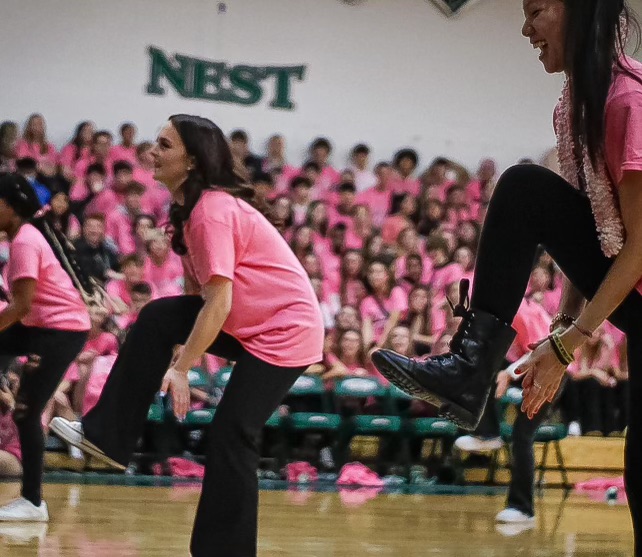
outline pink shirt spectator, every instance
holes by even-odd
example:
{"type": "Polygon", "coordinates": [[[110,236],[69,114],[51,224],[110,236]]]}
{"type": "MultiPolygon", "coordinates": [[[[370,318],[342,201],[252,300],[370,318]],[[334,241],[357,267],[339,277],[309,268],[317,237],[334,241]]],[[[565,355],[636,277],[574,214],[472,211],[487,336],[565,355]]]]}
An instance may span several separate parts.
{"type": "Polygon", "coordinates": [[[269,222],[247,203],[220,191],[206,191],[202,195],[185,226],[185,240],[189,253],[184,259],[187,268],[201,287],[216,275],[227,278],[233,282],[233,307],[222,329],[239,340],[250,353],[273,365],[289,367],[307,366],[321,361],[324,338],[324,327],[318,302],[307,275],[286,242],[269,222]]]}
{"type": "Polygon", "coordinates": [[[551,317],[540,304],[525,298],[520,306],[512,324],[513,329],[516,331],[517,335],[513,343],[510,348],[506,357],[509,362],[515,362],[525,354],[531,351],[527,346],[548,336],[551,317]]]}
{"type": "MultiPolygon", "coordinates": [[[[88,167],[93,164],[99,161],[92,155],[79,160],[76,164],[74,168],[74,175],[79,179],[83,180],[86,176],[88,167]]],[[[106,172],[107,181],[111,182],[113,175],[113,164],[115,161],[108,157],[104,162],[102,162],[106,172]]]]}
{"type": "Polygon", "coordinates": [[[136,243],[134,238],[133,225],[133,221],[123,208],[120,206],[110,212],[106,217],[106,236],[112,240],[116,245],[121,255],[128,255],[136,252],[136,243]]]}
{"type": "Polygon", "coordinates": [[[446,288],[451,284],[455,282],[459,282],[466,274],[462,266],[457,263],[451,263],[439,268],[434,268],[431,283],[435,295],[445,295],[446,288]]]}
{"type": "Polygon", "coordinates": [[[324,284],[325,291],[329,293],[337,293],[340,291],[341,277],[341,257],[331,252],[326,252],[322,254],[318,254],[321,260],[322,270],[323,270],[324,284]]]}
{"type": "Polygon", "coordinates": [[[59,161],[62,166],[74,169],[78,161],[89,158],[91,151],[89,147],[82,147],[80,156],[76,158],[77,147],[73,144],[67,144],[62,150],[60,154],[59,161]]]}
{"type": "Polygon", "coordinates": [[[136,146],[129,147],[125,147],[122,145],[118,145],[111,148],[110,157],[114,162],[121,161],[128,162],[134,166],[138,165],[136,150],[136,146]]]}
{"type": "Polygon", "coordinates": [[[420,196],[421,190],[421,184],[420,180],[412,177],[403,178],[398,174],[392,182],[392,191],[396,194],[409,194],[416,197],[420,196]]]}
{"type": "Polygon", "coordinates": [[[392,192],[388,190],[379,190],[376,188],[371,188],[357,195],[357,203],[369,207],[371,213],[373,225],[377,228],[381,228],[391,208],[392,196],[392,192]]]}
{"type": "MultiPolygon", "coordinates": [[[[611,179],[616,186],[621,182],[625,171],[642,171],[642,86],[636,79],[621,71],[617,70],[607,98],[605,124],[605,158],[611,179]]],[[[624,62],[634,72],[638,79],[642,81],[642,63],[626,56],[624,62]]],[[[635,287],[642,294],[642,279],[635,287]]]]}
{"type": "Polygon", "coordinates": [[[313,192],[315,199],[326,199],[329,201],[333,201],[333,186],[337,185],[341,178],[341,174],[334,168],[328,165],[323,168],[315,185],[313,192]]]}
{"type": "Polygon", "coordinates": [[[340,362],[346,367],[350,376],[360,377],[364,377],[370,375],[367,365],[358,364],[360,363],[347,364],[341,361],[339,357],[332,353],[326,354],[326,361],[327,365],[332,366],[340,362]]]}
{"type": "Polygon", "coordinates": [[[392,215],[385,218],[382,228],[381,233],[384,244],[388,246],[392,246],[396,244],[398,236],[405,228],[414,226],[413,224],[409,219],[402,215],[392,215]]]}
{"type": "Polygon", "coordinates": [[[5,415],[0,414],[0,451],[4,451],[16,457],[20,462],[22,458],[21,448],[17,429],[12,413],[8,412],[5,415]]]}
{"type": "Polygon", "coordinates": [[[300,169],[286,164],[283,168],[281,173],[276,177],[274,190],[270,196],[270,200],[280,195],[288,195],[290,191],[290,184],[293,178],[298,176],[302,173],[300,169]]]}
{"type": "Polygon", "coordinates": [[[9,260],[7,264],[7,278],[10,290],[15,281],[21,279],[36,279],[36,288],[30,312],[20,321],[26,326],[72,331],[86,331],[90,329],[90,318],[85,305],[79,293],[74,286],[69,275],[65,272],[48,243],[39,231],[30,224],[24,224],[11,242],[9,260]]]}
{"type": "Polygon", "coordinates": [[[146,190],[142,199],[142,205],[147,213],[155,216],[159,225],[164,224],[168,219],[169,210],[172,200],[169,190],[159,182],[155,180],[153,171],[138,167],[134,167],[133,180],[140,183],[145,186],[146,190]]]}
{"type": "Polygon", "coordinates": [[[29,158],[35,159],[39,164],[44,162],[52,164],[58,164],[58,154],[53,144],[49,143],[47,144],[45,153],[42,153],[40,144],[34,143],[29,143],[24,140],[19,140],[16,145],[16,159],[29,158]]]}
{"type": "Polygon", "coordinates": [[[374,333],[374,340],[378,343],[384,331],[386,322],[392,312],[399,312],[403,314],[408,308],[408,301],[406,293],[399,287],[394,287],[391,292],[389,297],[383,300],[377,301],[373,295],[367,296],[362,302],[360,308],[362,319],[368,318],[372,321],[374,333]]]}
{"type": "Polygon", "coordinates": [[[184,294],[184,275],[183,266],[180,257],[172,251],[170,251],[166,260],[163,264],[159,266],[154,263],[152,259],[148,257],[145,261],[144,272],[145,281],[153,285],[156,298],[175,296],[184,294]]]}
{"type": "Polygon", "coordinates": [[[131,295],[124,280],[117,279],[108,281],[105,288],[106,292],[113,298],[122,300],[123,303],[128,306],[132,303],[131,295]]]}
{"type": "MultiPolygon", "coordinates": [[[[97,356],[114,355],[118,353],[119,346],[117,338],[113,334],[106,332],[102,332],[98,337],[88,340],[82,350],[82,352],[92,352],[97,356]]],[[[78,365],[74,362],[65,374],[65,380],[71,382],[76,382],[80,379],[78,365]]]]}

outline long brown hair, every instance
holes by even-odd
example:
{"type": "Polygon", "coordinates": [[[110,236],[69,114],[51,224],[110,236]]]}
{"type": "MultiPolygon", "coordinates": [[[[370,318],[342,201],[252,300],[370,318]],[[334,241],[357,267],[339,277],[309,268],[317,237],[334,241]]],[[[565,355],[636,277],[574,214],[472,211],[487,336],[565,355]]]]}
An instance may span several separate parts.
{"type": "Polygon", "coordinates": [[[23,136],[23,139],[29,143],[37,143],[40,148],[40,154],[45,155],[48,150],[48,144],[46,134],[46,130],[43,134],[43,137],[36,140],[31,129],[32,124],[34,119],[39,118],[44,119],[41,114],[35,113],[30,115],[25,125],[23,136]]]}

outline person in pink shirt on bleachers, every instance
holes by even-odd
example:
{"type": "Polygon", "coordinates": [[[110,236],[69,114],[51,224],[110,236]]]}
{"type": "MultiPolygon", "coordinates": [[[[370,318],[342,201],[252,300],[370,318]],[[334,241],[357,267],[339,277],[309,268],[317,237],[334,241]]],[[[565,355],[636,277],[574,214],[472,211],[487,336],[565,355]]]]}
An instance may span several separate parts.
{"type": "Polygon", "coordinates": [[[132,122],[128,122],[121,125],[120,129],[121,143],[111,148],[111,156],[112,160],[117,161],[121,160],[126,161],[135,166],[137,163],[137,156],[135,139],[137,131],[136,127],[132,122]]]}
{"type": "Polygon", "coordinates": [[[336,344],[336,353],[328,353],[325,357],[325,362],[327,370],[322,376],[323,381],[327,381],[342,379],[348,377],[365,377],[371,374],[368,366],[361,332],[355,329],[348,329],[340,334],[336,344]]]}
{"type": "Polygon", "coordinates": [[[341,283],[340,294],[342,306],[348,305],[358,308],[363,297],[365,286],[363,281],[364,261],[363,256],[360,250],[352,250],[348,249],[343,255],[341,265],[341,283]]]}
{"type": "Polygon", "coordinates": [[[314,140],[310,146],[309,152],[310,160],[318,165],[320,174],[316,184],[315,198],[323,199],[331,192],[331,188],[340,182],[341,176],[339,172],[329,164],[329,160],[332,150],[332,146],[329,140],[321,137],[314,140]]]}
{"type": "Polygon", "coordinates": [[[167,190],[154,177],[154,160],[151,154],[153,144],[149,142],[141,142],[136,148],[136,152],[137,162],[134,166],[132,179],[144,185],[146,189],[143,199],[143,205],[150,213],[154,215],[159,225],[167,222],[169,213],[169,209],[171,202],[171,196],[167,190]]]}
{"type": "Polygon", "coordinates": [[[400,232],[409,227],[414,227],[417,214],[418,206],[416,197],[408,193],[394,199],[392,210],[392,214],[385,218],[381,231],[383,239],[385,245],[391,247],[395,245],[400,232]]]}
{"type": "Polygon", "coordinates": [[[375,186],[359,193],[357,197],[357,203],[368,206],[371,212],[373,224],[376,228],[381,228],[385,220],[391,209],[393,193],[392,188],[394,177],[393,171],[391,167],[388,163],[379,163],[375,168],[375,173],[377,180],[375,186]]]}
{"type": "Polygon", "coordinates": [[[278,133],[269,138],[267,145],[267,151],[262,163],[262,170],[272,176],[274,183],[274,196],[278,195],[288,193],[289,185],[292,179],[300,173],[300,169],[288,163],[285,152],[286,147],[284,137],[278,133]]]}
{"type": "Polygon", "coordinates": [[[370,148],[366,145],[362,143],[357,145],[352,149],[351,156],[351,164],[350,169],[354,176],[354,182],[358,193],[364,192],[376,186],[378,181],[376,174],[369,167],[369,162],[370,148]]]}
{"type": "Polygon", "coordinates": [[[462,268],[464,272],[463,278],[469,279],[471,287],[473,286],[475,259],[475,252],[467,246],[463,245],[456,249],[453,255],[453,262],[459,264],[462,268]]]}
{"type": "Polygon", "coordinates": [[[143,185],[132,180],[125,188],[123,202],[115,206],[106,216],[106,236],[114,242],[118,248],[120,254],[126,255],[135,253],[137,248],[135,234],[135,223],[138,216],[145,214],[142,207],[142,201],[145,190],[143,185]]]}
{"type": "Polygon", "coordinates": [[[329,243],[324,246],[318,246],[319,250],[318,253],[322,263],[324,280],[328,288],[333,292],[339,292],[341,285],[341,259],[346,250],[346,229],[344,224],[337,224],[329,230],[329,243]]]}
{"type": "Polygon", "coordinates": [[[476,179],[470,182],[466,189],[467,199],[468,203],[472,205],[476,203],[478,204],[489,200],[496,183],[497,167],[496,162],[491,159],[483,159],[480,163],[477,173],[476,179]]]}
{"type": "Polygon", "coordinates": [[[466,190],[462,187],[457,185],[453,185],[448,188],[446,200],[445,213],[445,218],[448,223],[456,227],[462,222],[471,220],[473,214],[466,198],[466,190]]]}
{"type": "Polygon", "coordinates": [[[338,185],[336,189],[338,196],[338,201],[336,206],[328,206],[328,214],[329,224],[331,227],[337,224],[341,223],[345,225],[347,229],[351,229],[353,225],[353,220],[356,210],[356,188],[354,184],[349,182],[345,182],[338,185]]]}
{"type": "Polygon", "coordinates": [[[425,247],[427,255],[433,262],[433,273],[431,283],[436,301],[441,301],[445,295],[446,287],[450,284],[458,281],[465,276],[465,270],[457,263],[453,263],[450,258],[448,245],[445,239],[439,235],[433,235],[427,239],[425,247]]]}
{"type": "Polygon", "coordinates": [[[137,320],[140,312],[144,306],[154,299],[154,289],[152,284],[142,281],[132,285],[130,294],[131,300],[125,312],[115,317],[115,321],[121,330],[127,331],[137,320]]]}
{"type": "Polygon", "coordinates": [[[11,411],[15,407],[17,394],[19,383],[19,376],[11,370],[4,375],[7,380],[5,384],[0,386],[0,479],[6,479],[10,478],[14,479],[22,476],[22,453],[20,443],[18,430],[11,411]]]}
{"type": "Polygon", "coordinates": [[[93,122],[89,121],[83,121],[77,125],[73,137],[69,143],[61,150],[59,160],[61,171],[66,180],[73,182],[75,179],[75,170],[76,166],[80,160],[91,157],[91,148],[95,131],[95,126],[93,122]]]}
{"type": "Polygon", "coordinates": [[[305,256],[311,253],[315,253],[315,247],[313,241],[313,236],[312,229],[306,225],[303,224],[295,228],[292,239],[290,243],[290,246],[293,252],[299,261],[302,262],[305,256]]]}
{"type": "Polygon", "coordinates": [[[290,185],[290,194],[292,202],[291,206],[295,225],[300,225],[304,223],[306,219],[308,209],[312,200],[312,196],[311,192],[312,188],[312,183],[307,177],[299,176],[293,179],[290,185]]]}
{"type": "Polygon", "coordinates": [[[421,192],[421,181],[413,175],[418,165],[419,160],[417,152],[412,149],[402,149],[395,154],[393,164],[395,172],[395,178],[393,182],[392,189],[395,194],[409,194],[415,197],[419,196],[421,192]]]}
{"type": "Polygon", "coordinates": [[[86,176],[88,168],[92,165],[99,163],[103,165],[107,173],[108,181],[111,181],[113,174],[113,166],[115,161],[111,158],[111,151],[113,140],[112,134],[109,131],[101,130],[94,133],[92,141],[91,150],[90,154],[78,160],[73,170],[73,172],[77,180],[83,180],[86,176]]]}
{"type": "Polygon", "coordinates": [[[447,190],[454,182],[449,177],[449,172],[453,164],[446,158],[442,157],[438,157],[433,160],[428,168],[422,176],[423,188],[431,191],[431,197],[439,200],[445,203],[447,190]]]}
{"type": "Polygon", "coordinates": [[[365,347],[371,347],[372,345],[381,346],[385,344],[391,331],[399,322],[401,317],[407,309],[408,301],[407,296],[401,288],[395,285],[394,275],[388,267],[381,261],[376,260],[369,263],[366,276],[366,285],[370,294],[362,302],[360,308],[362,320],[362,328],[365,347]]]}
{"type": "Polygon", "coordinates": [[[58,162],[58,154],[54,145],[47,140],[46,123],[44,117],[39,114],[31,114],[25,125],[22,137],[18,142],[16,146],[16,159],[29,158],[35,159],[40,170],[44,165],[55,166],[58,162]]]}
{"type": "Polygon", "coordinates": [[[132,289],[134,285],[143,281],[144,277],[144,263],[137,255],[127,255],[121,259],[121,267],[122,279],[114,279],[107,282],[106,289],[114,305],[117,314],[124,314],[128,312],[128,309],[132,302],[132,289]]]}
{"type": "Polygon", "coordinates": [[[305,224],[312,229],[315,246],[323,244],[321,248],[321,252],[325,250],[329,249],[329,245],[328,232],[330,227],[328,215],[328,208],[326,202],[317,200],[310,203],[306,217],[305,224]]]}
{"type": "Polygon", "coordinates": [[[431,280],[433,269],[433,265],[431,259],[423,256],[418,253],[411,253],[406,256],[397,259],[395,263],[395,275],[398,281],[398,285],[408,294],[416,286],[429,284],[431,280]],[[403,267],[400,267],[399,260],[402,259],[403,267]]]}
{"type": "Polygon", "coordinates": [[[413,352],[419,356],[430,353],[433,346],[437,338],[438,332],[443,329],[445,322],[445,316],[439,314],[444,311],[434,306],[432,297],[432,293],[429,287],[425,285],[417,285],[410,292],[408,298],[408,309],[403,318],[403,322],[410,329],[411,341],[413,344],[413,352]]]}
{"type": "Polygon", "coordinates": [[[104,166],[99,162],[88,167],[84,178],[78,179],[71,185],[69,196],[70,201],[72,205],[74,214],[81,218],[86,214],[86,208],[95,198],[99,194],[107,187],[107,172],[104,166]]]}
{"type": "Polygon", "coordinates": [[[555,315],[559,306],[561,298],[561,289],[554,286],[549,269],[545,266],[541,265],[536,265],[532,271],[527,292],[527,295],[542,306],[550,315],[555,315]]]}

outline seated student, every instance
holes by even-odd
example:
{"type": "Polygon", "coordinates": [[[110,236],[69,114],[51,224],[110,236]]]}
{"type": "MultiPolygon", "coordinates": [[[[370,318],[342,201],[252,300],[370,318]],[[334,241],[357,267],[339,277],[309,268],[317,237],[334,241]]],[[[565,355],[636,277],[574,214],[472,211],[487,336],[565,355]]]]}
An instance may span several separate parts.
{"type": "Polygon", "coordinates": [[[95,127],[92,121],[83,121],[77,125],[72,139],[61,151],[59,159],[61,173],[66,180],[72,183],[75,179],[74,169],[79,160],[91,157],[91,148],[95,127]]]}
{"type": "Polygon", "coordinates": [[[252,180],[252,185],[255,193],[254,198],[259,207],[266,207],[271,200],[275,197],[275,193],[274,180],[270,174],[263,172],[258,172],[253,175],[252,180]]]}
{"type": "Polygon", "coordinates": [[[87,206],[93,201],[95,197],[105,189],[107,182],[107,173],[104,165],[98,163],[88,166],[85,176],[72,182],[69,192],[69,196],[73,212],[78,218],[82,220],[84,215],[89,214],[86,210],[87,206]]]}
{"type": "Polygon", "coordinates": [[[77,240],[81,234],[81,226],[79,220],[72,214],[68,195],[60,190],[53,193],[50,203],[51,209],[47,215],[47,220],[53,227],[61,232],[71,241],[77,240]]]}
{"type": "Polygon", "coordinates": [[[291,183],[290,186],[292,204],[291,206],[295,225],[301,225],[305,223],[309,206],[312,201],[311,191],[312,187],[312,184],[309,179],[300,176],[294,178],[291,183]]]}
{"type": "Polygon", "coordinates": [[[161,230],[153,230],[148,237],[147,246],[147,255],[144,266],[144,280],[153,286],[155,298],[174,296],[184,294],[184,271],[180,257],[171,250],[168,236],[161,230]]]}
{"type": "Polygon", "coordinates": [[[22,476],[22,456],[17,427],[13,419],[13,414],[16,404],[15,398],[17,394],[19,383],[19,375],[10,369],[7,373],[0,376],[0,478],[17,478],[22,476]]]}
{"type": "Polygon", "coordinates": [[[134,234],[134,227],[136,219],[140,215],[145,214],[142,208],[142,200],[145,190],[144,186],[137,182],[132,181],[124,188],[124,198],[122,204],[115,206],[107,215],[106,224],[107,222],[106,233],[107,237],[115,243],[121,255],[136,253],[136,240],[134,234]]]}
{"type": "Polygon", "coordinates": [[[141,142],[136,149],[137,163],[135,166],[132,179],[144,185],[146,190],[143,199],[142,206],[154,216],[160,226],[168,221],[169,209],[171,202],[171,195],[167,189],[154,178],[155,161],[152,154],[153,144],[149,142],[141,142]]]}
{"type": "Polygon", "coordinates": [[[143,281],[144,273],[144,263],[137,255],[130,255],[122,258],[120,264],[122,278],[111,280],[106,284],[106,290],[115,306],[115,311],[117,315],[121,315],[129,313],[129,308],[132,303],[132,293],[134,285],[143,281]]]}
{"type": "Polygon", "coordinates": [[[327,370],[321,377],[326,381],[353,376],[361,377],[369,375],[365,352],[363,344],[361,332],[356,329],[350,329],[342,332],[338,339],[335,352],[326,354],[325,361],[327,370]]]}
{"type": "Polygon", "coordinates": [[[121,329],[125,331],[129,329],[138,318],[138,316],[143,307],[153,299],[153,289],[147,282],[137,282],[131,287],[130,296],[131,300],[126,311],[121,315],[115,318],[115,320],[121,329]]]}
{"type": "Polygon", "coordinates": [[[113,165],[115,161],[111,157],[111,149],[113,141],[113,137],[111,133],[105,130],[100,130],[94,134],[91,147],[91,154],[87,157],[78,160],[74,169],[74,174],[77,180],[83,180],[86,176],[88,168],[92,165],[97,164],[102,164],[106,170],[107,174],[107,180],[111,182],[113,165]]]}
{"type": "Polygon", "coordinates": [[[85,273],[103,283],[118,276],[120,269],[117,252],[114,246],[105,240],[105,219],[103,215],[90,215],[86,217],[82,227],[82,236],[74,242],[78,263],[85,273]]]}
{"type": "Polygon", "coordinates": [[[132,123],[128,122],[121,125],[119,132],[120,132],[121,140],[120,144],[111,148],[111,158],[115,161],[124,161],[128,162],[134,166],[137,164],[136,146],[135,141],[137,131],[136,126],[132,123]]]}
{"type": "Polygon", "coordinates": [[[16,144],[16,159],[30,158],[35,160],[39,171],[43,165],[54,166],[58,163],[58,154],[54,145],[47,140],[46,123],[42,115],[38,114],[31,114],[28,119],[25,126],[22,138],[16,144]]]}
{"type": "Polygon", "coordinates": [[[360,192],[357,198],[357,202],[366,206],[371,210],[373,225],[377,228],[381,228],[385,219],[390,212],[393,196],[391,185],[394,179],[394,174],[392,169],[388,163],[379,163],[375,168],[375,172],[377,181],[375,185],[364,191],[360,192]]]}
{"type": "Polygon", "coordinates": [[[16,161],[16,171],[24,177],[30,184],[34,190],[42,206],[43,205],[47,205],[51,198],[51,192],[47,186],[39,180],[36,160],[32,158],[21,158],[16,161]]]}

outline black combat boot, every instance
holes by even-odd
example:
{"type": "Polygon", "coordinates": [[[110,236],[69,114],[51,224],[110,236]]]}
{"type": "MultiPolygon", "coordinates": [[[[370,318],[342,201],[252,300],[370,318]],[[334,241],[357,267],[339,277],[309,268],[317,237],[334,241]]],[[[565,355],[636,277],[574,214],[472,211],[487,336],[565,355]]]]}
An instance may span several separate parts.
{"type": "Polygon", "coordinates": [[[468,293],[469,281],[465,279],[460,282],[460,301],[456,307],[450,304],[455,316],[464,318],[450,344],[451,353],[419,360],[407,358],[389,350],[379,350],[373,353],[372,360],[377,369],[392,383],[411,396],[424,400],[438,407],[440,415],[452,420],[463,429],[474,431],[481,419],[496,373],[500,370],[506,354],[516,335],[512,327],[486,312],[469,308],[468,293]]]}

